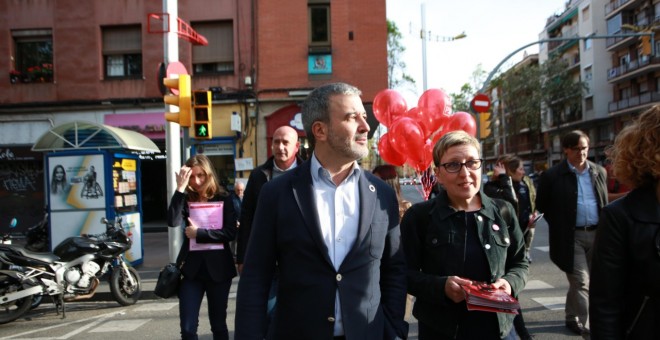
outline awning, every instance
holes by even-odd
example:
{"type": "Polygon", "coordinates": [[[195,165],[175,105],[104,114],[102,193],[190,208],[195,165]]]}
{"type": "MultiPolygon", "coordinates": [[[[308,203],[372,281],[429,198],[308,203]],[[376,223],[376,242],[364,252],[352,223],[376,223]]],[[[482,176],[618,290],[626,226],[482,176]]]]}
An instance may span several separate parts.
{"type": "Polygon", "coordinates": [[[32,147],[32,151],[60,151],[83,150],[114,149],[120,149],[153,152],[160,152],[159,148],[147,137],[139,133],[132,131],[101,124],[81,121],[75,121],[59,125],[54,127],[40,137],[32,147]]]}

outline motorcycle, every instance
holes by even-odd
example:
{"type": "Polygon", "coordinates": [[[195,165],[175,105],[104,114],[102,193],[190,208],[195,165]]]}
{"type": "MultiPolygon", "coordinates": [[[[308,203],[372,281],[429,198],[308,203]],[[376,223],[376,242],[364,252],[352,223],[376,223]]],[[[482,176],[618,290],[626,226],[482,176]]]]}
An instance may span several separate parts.
{"type": "Polygon", "coordinates": [[[0,270],[0,320],[0,324],[11,322],[22,316],[29,309],[33,295],[48,295],[52,297],[58,313],[62,311],[62,317],[66,318],[64,302],[75,301],[91,298],[95,293],[103,276],[108,274],[111,294],[119,304],[125,306],[135,304],[141,295],[141,283],[138,271],[126,264],[123,254],[131,247],[132,242],[121,225],[121,216],[113,223],[104,218],[100,221],[106,225],[106,232],[98,235],[85,235],[67,238],[54,248],[53,253],[33,252],[19,246],[11,245],[0,245],[0,261],[6,265],[20,266],[22,270],[8,269],[0,270]]]}

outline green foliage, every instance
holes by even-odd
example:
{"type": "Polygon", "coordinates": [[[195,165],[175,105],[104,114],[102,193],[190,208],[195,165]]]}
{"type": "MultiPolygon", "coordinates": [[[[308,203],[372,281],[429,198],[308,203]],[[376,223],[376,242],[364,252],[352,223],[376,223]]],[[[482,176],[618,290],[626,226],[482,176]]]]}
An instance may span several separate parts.
{"type": "Polygon", "coordinates": [[[504,104],[506,110],[510,115],[506,125],[507,134],[515,134],[522,129],[527,128],[532,132],[540,132],[546,114],[550,112],[553,116],[552,120],[555,125],[576,119],[581,111],[582,94],[586,88],[586,82],[576,82],[572,75],[567,71],[568,65],[562,58],[556,57],[539,66],[535,64],[522,67],[506,72],[496,80],[500,88],[500,97],[504,104]]]}
{"type": "Polygon", "coordinates": [[[405,88],[410,89],[415,93],[415,80],[410,75],[406,73],[406,63],[402,60],[405,49],[401,42],[402,35],[395,23],[391,20],[387,20],[387,27],[388,31],[387,46],[388,70],[388,88],[405,88]]]}

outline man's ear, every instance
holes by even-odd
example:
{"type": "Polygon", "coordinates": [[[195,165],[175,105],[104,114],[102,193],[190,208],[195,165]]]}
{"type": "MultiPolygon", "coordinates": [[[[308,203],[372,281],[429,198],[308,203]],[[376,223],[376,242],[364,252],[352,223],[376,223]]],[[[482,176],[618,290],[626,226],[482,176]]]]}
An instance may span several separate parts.
{"type": "Polygon", "coordinates": [[[327,139],[327,125],[321,121],[317,121],[313,123],[312,128],[312,132],[314,136],[316,141],[326,141],[327,139]]]}

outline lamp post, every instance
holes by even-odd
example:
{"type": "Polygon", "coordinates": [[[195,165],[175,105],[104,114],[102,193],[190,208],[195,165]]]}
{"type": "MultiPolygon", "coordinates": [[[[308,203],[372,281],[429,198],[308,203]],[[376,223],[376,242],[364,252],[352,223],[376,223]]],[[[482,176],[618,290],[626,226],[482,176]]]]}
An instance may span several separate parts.
{"type": "MultiPolygon", "coordinates": [[[[427,40],[431,40],[432,36],[430,31],[427,32],[426,29],[425,11],[426,7],[424,1],[421,4],[421,23],[422,27],[420,31],[420,37],[422,41],[422,56],[423,78],[423,91],[426,91],[428,89],[427,82],[427,61],[426,44],[427,40]]],[[[467,35],[463,32],[453,37],[437,36],[435,37],[437,42],[447,42],[465,38],[467,35]]]]}

